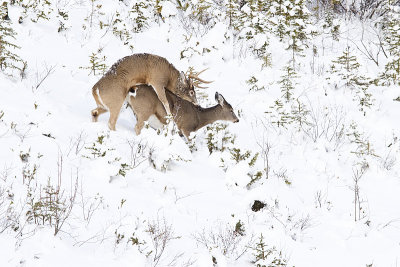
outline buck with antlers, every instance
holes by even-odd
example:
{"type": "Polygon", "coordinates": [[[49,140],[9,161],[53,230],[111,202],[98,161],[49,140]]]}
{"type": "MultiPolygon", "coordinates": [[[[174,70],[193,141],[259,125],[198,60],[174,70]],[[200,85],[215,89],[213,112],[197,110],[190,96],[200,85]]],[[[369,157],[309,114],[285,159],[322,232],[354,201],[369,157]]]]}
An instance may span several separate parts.
{"type": "MultiPolygon", "coordinates": [[[[168,90],[166,90],[166,95],[173,118],[178,128],[188,140],[190,133],[196,131],[204,126],[219,120],[224,120],[234,122],[238,122],[239,120],[235,114],[232,107],[224,98],[221,94],[217,93],[215,94],[215,98],[218,104],[209,108],[203,108],[192,103],[174,94],[168,90]]],[[[167,115],[163,105],[152,88],[147,85],[140,85],[131,88],[128,103],[132,109],[137,119],[137,123],[135,127],[136,134],[139,135],[145,123],[151,116],[155,116],[156,119],[163,124],[167,123],[165,116],[167,115]]]]}
{"type": "Polygon", "coordinates": [[[108,111],[110,112],[110,116],[108,125],[111,130],[115,130],[115,125],[119,115],[120,110],[132,86],[143,84],[150,85],[154,88],[156,95],[168,113],[170,113],[170,108],[166,97],[165,88],[184,99],[193,103],[197,104],[196,94],[194,90],[194,86],[199,86],[200,83],[210,83],[197,77],[201,73],[193,73],[187,76],[182,72],[180,72],[164,58],[153,54],[133,54],[133,55],[122,58],[111,67],[109,71],[92,87],[92,93],[98,107],[92,110],[92,120],[96,122],[99,115],[108,111]]]}

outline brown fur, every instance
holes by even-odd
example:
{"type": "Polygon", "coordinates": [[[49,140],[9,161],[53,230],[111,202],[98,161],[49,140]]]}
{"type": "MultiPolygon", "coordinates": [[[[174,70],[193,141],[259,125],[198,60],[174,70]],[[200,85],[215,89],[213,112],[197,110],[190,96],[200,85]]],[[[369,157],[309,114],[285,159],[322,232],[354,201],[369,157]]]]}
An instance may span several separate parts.
{"type": "Polygon", "coordinates": [[[196,97],[192,81],[185,76],[182,71],[181,73],[171,64],[164,58],[156,55],[148,54],[136,54],[122,58],[110,68],[110,70],[92,87],[92,93],[98,107],[92,110],[92,120],[97,121],[99,115],[110,110],[110,116],[108,124],[111,130],[115,130],[115,125],[119,115],[120,110],[126,98],[131,87],[140,84],[145,84],[152,85],[159,100],[168,112],[170,110],[164,89],[167,88],[176,94],[194,103],[198,103],[196,97]]]}
{"type": "MultiPolygon", "coordinates": [[[[186,138],[189,138],[191,132],[194,132],[203,127],[218,120],[224,120],[234,122],[238,122],[239,120],[235,114],[232,107],[220,94],[216,93],[215,97],[218,104],[215,106],[208,108],[203,108],[192,103],[177,96],[168,90],[166,90],[166,95],[173,118],[179,130],[184,134],[186,138]]],[[[160,100],[157,98],[157,94],[152,90],[151,86],[145,85],[139,85],[131,89],[137,94],[135,96],[131,95],[128,98],[128,102],[136,116],[137,122],[135,129],[136,134],[139,135],[144,124],[144,121],[147,121],[151,115],[155,115],[159,119],[161,123],[166,124],[165,116],[167,115],[166,111],[160,100]]]]}

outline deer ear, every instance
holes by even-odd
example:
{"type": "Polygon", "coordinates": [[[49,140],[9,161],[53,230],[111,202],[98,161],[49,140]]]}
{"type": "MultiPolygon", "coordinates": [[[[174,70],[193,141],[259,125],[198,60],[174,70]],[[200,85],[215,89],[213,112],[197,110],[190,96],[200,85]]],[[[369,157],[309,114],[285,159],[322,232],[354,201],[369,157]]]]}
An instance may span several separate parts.
{"type": "Polygon", "coordinates": [[[222,107],[224,104],[225,100],[223,96],[217,92],[215,94],[215,99],[222,107]]]}
{"type": "Polygon", "coordinates": [[[179,78],[178,78],[180,82],[181,82],[185,81],[186,77],[183,71],[181,71],[179,75],[179,78]]]}

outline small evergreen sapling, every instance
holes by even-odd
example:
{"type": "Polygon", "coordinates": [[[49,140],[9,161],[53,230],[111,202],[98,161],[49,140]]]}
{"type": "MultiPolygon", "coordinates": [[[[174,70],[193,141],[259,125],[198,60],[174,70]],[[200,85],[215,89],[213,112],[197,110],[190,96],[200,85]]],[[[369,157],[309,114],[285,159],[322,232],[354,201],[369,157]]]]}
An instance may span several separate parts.
{"type": "Polygon", "coordinates": [[[308,29],[311,24],[310,17],[310,13],[306,6],[306,1],[302,0],[273,0],[269,9],[268,14],[270,18],[271,31],[282,41],[287,41],[289,45],[285,48],[292,51],[292,60],[293,68],[295,68],[295,56],[304,56],[303,52],[308,46],[309,34],[312,32],[308,29]]]}
{"type": "Polygon", "coordinates": [[[351,87],[356,82],[358,75],[358,70],[360,66],[360,65],[357,60],[356,56],[355,56],[351,54],[349,46],[348,45],[344,51],[343,51],[342,55],[337,58],[337,59],[332,61],[333,65],[331,67],[331,73],[333,74],[337,74],[341,79],[345,81],[345,86],[347,87],[351,87]]]}
{"type": "MultiPolygon", "coordinates": [[[[353,89],[355,93],[354,100],[358,101],[359,110],[363,112],[364,116],[366,115],[366,110],[372,106],[373,102],[372,95],[369,91],[370,85],[377,82],[361,75],[359,70],[360,66],[356,57],[357,56],[352,55],[349,47],[346,47],[342,55],[337,58],[338,59],[332,61],[333,65],[331,67],[331,74],[336,75],[340,78],[335,78],[335,87],[344,85],[347,88],[353,89]],[[345,84],[340,84],[343,80],[345,84]]],[[[330,80],[331,76],[327,79],[330,80]]]]}
{"type": "Polygon", "coordinates": [[[97,53],[93,53],[88,57],[90,58],[89,62],[90,62],[89,66],[84,67],[80,67],[80,69],[85,69],[90,70],[89,74],[87,75],[93,74],[94,76],[99,75],[103,75],[106,71],[108,69],[106,63],[105,65],[106,58],[105,56],[101,56],[102,49],[98,49],[97,53]]]}
{"type": "Polygon", "coordinates": [[[395,84],[400,85],[400,6],[389,5],[387,8],[387,14],[382,21],[382,25],[384,33],[384,42],[386,47],[390,54],[389,60],[385,67],[385,71],[381,75],[381,79],[383,84],[387,85],[391,84],[395,84]]]}
{"type": "Polygon", "coordinates": [[[282,252],[278,252],[276,248],[275,247],[269,248],[267,244],[265,243],[263,235],[261,234],[259,239],[254,248],[253,248],[255,259],[253,262],[257,267],[283,267],[287,266],[287,260],[283,257],[282,252]]]}
{"type": "Polygon", "coordinates": [[[3,3],[0,7],[0,70],[8,76],[12,76],[14,71],[17,70],[20,72],[21,77],[24,77],[24,72],[27,66],[26,62],[23,61],[15,52],[15,50],[21,48],[14,43],[16,32],[12,29],[12,24],[8,15],[8,7],[7,2],[3,2],[3,3]]]}
{"type": "Polygon", "coordinates": [[[284,74],[281,76],[281,80],[278,81],[279,85],[280,83],[282,93],[283,93],[282,97],[283,97],[286,103],[291,102],[293,99],[293,92],[297,83],[293,81],[293,80],[297,78],[297,77],[296,73],[292,67],[289,64],[283,68],[283,70],[284,74]]]}

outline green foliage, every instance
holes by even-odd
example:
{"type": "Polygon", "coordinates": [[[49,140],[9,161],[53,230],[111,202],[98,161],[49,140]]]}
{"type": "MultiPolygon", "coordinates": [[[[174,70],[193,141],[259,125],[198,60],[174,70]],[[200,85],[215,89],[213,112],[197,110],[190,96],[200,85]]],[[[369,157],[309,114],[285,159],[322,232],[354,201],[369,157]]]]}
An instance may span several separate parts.
{"type": "Polygon", "coordinates": [[[263,90],[266,88],[263,86],[260,87],[258,84],[258,79],[254,76],[253,76],[248,80],[246,82],[250,87],[249,91],[256,91],[263,90]]]}
{"type": "Polygon", "coordinates": [[[292,51],[292,61],[294,67],[295,59],[295,55],[303,56],[304,49],[308,47],[309,34],[312,33],[307,29],[311,23],[310,20],[310,13],[306,6],[307,2],[304,0],[289,0],[285,1],[281,0],[272,0],[268,14],[270,18],[271,30],[281,41],[287,40],[288,44],[289,45],[285,48],[292,51]]]}
{"type": "Polygon", "coordinates": [[[356,123],[352,122],[350,125],[350,129],[348,133],[346,134],[348,137],[350,142],[354,144],[355,145],[355,149],[354,149],[350,152],[353,153],[358,157],[363,158],[367,156],[379,157],[375,154],[375,150],[373,149],[372,145],[368,139],[364,134],[360,132],[356,123]]]}
{"type": "MultiPolygon", "coordinates": [[[[373,103],[372,95],[369,91],[370,85],[376,83],[376,81],[361,75],[359,70],[360,66],[355,56],[351,54],[349,47],[346,47],[341,56],[340,56],[335,60],[332,61],[331,70],[330,69],[331,74],[336,75],[340,78],[335,81],[343,82],[345,87],[349,88],[354,90],[355,94],[354,100],[358,101],[359,109],[366,115],[366,109],[371,107],[373,103]]],[[[335,84],[335,86],[341,86],[341,84],[335,84]]],[[[330,80],[330,77],[327,79],[330,80]]]]}
{"type": "Polygon", "coordinates": [[[245,234],[245,230],[244,225],[240,220],[236,223],[234,233],[237,235],[244,236],[245,234]]]}
{"type": "Polygon", "coordinates": [[[306,126],[310,125],[307,118],[310,112],[306,106],[297,98],[295,102],[294,101],[291,107],[291,112],[290,116],[292,121],[297,124],[298,130],[303,129],[304,126],[306,126]]]}
{"type": "Polygon", "coordinates": [[[250,176],[250,180],[249,182],[246,186],[247,189],[250,189],[256,182],[260,181],[263,176],[263,172],[262,171],[258,171],[253,174],[249,173],[248,174],[249,178],[250,176]]]}
{"type": "Polygon", "coordinates": [[[155,16],[158,17],[162,18],[161,12],[162,14],[162,7],[161,2],[165,0],[154,0],[153,11],[155,16]]]}
{"type": "Polygon", "coordinates": [[[249,150],[245,151],[242,155],[240,152],[240,149],[238,148],[234,148],[230,150],[231,158],[233,160],[237,163],[239,163],[241,161],[245,160],[250,157],[251,154],[249,150]]]}
{"type": "Polygon", "coordinates": [[[224,151],[232,145],[234,144],[235,140],[236,137],[231,133],[227,130],[228,124],[220,123],[213,123],[215,124],[208,125],[206,128],[207,138],[206,136],[207,146],[210,154],[214,152],[215,151],[224,151]]]}
{"type": "MultiPolygon", "coordinates": [[[[254,263],[256,263],[260,261],[260,260],[265,261],[268,256],[267,247],[264,241],[264,238],[262,234],[261,234],[258,242],[257,243],[255,249],[254,247],[255,253],[255,259],[254,263]]],[[[264,265],[258,264],[256,265],[258,266],[262,266],[264,265]]]]}
{"type": "Polygon", "coordinates": [[[90,70],[89,74],[87,75],[93,74],[94,76],[99,75],[104,75],[104,74],[108,68],[106,64],[105,65],[106,57],[107,56],[101,56],[102,49],[98,49],[97,53],[92,53],[89,57],[89,62],[90,62],[89,66],[84,67],[80,67],[80,69],[83,69],[90,70]]]}
{"type": "Polygon", "coordinates": [[[122,233],[119,233],[117,228],[114,233],[115,235],[115,243],[116,245],[120,244],[125,237],[126,236],[122,233]]]}
{"type": "Polygon", "coordinates": [[[189,2],[187,2],[183,0],[182,1],[180,0],[176,0],[176,4],[178,9],[185,11],[190,7],[190,6],[189,2]]]}
{"type": "Polygon", "coordinates": [[[253,262],[257,267],[283,267],[287,266],[287,260],[283,257],[282,252],[278,252],[276,248],[274,247],[271,248],[265,243],[263,235],[261,234],[259,239],[254,248],[253,248],[255,259],[253,262]]]}
{"type": "Polygon", "coordinates": [[[191,18],[197,21],[202,25],[208,25],[211,21],[211,24],[213,19],[212,14],[212,9],[213,3],[209,0],[200,0],[192,4],[192,9],[191,18]]]}
{"type": "Polygon", "coordinates": [[[251,159],[249,163],[248,163],[250,167],[254,167],[255,164],[258,158],[259,154],[258,152],[256,153],[255,153],[253,157],[251,159]]]}
{"type": "Polygon", "coordinates": [[[248,163],[250,167],[253,167],[255,164],[257,160],[259,154],[258,152],[256,153],[251,157],[251,151],[249,150],[247,150],[243,153],[241,153],[241,149],[239,148],[229,148],[229,151],[231,156],[231,160],[233,160],[236,164],[240,162],[240,161],[244,161],[250,158],[250,160],[248,163]]]}
{"type": "Polygon", "coordinates": [[[241,21],[240,19],[241,15],[240,8],[240,4],[239,0],[227,0],[225,5],[226,11],[226,15],[228,22],[229,27],[233,28],[235,30],[239,30],[241,25],[241,21]]]}
{"type": "Polygon", "coordinates": [[[141,32],[148,26],[147,19],[147,18],[144,11],[149,7],[147,3],[145,2],[136,2],[132,7],[130,11],[130,16],[133,20],[134,21],[133,32],[137,33],[141,32]]]}
{"type": "Polygon", "coordinates": [[[26,213],[27,221],[38,225],[48,225],[54,228],[54,235],[57,235],[66,220],[69,216],[73,207],[75,200],[77,189],[77,184],[75,184],[75,188],[71,195],[67,196],[64,195],[65,191],[61,189],[61,172],[59,168],[58,178],[59,180],[57,185],[55,186],[50,183],[50,177],[46,187],[40,189],[38,197],[32,188],[28,186],[27,201],[28,209],[26,213]]]}
{"type": "Polygon", "coordinates": [[[348,87],[353,86],[357,80],[358,74],[358,72],[360,65],[357,60],[355,56],[351,54],[349,46],[348,45],[344,51],[343,51],[341,56],[340,56],[335,60],[332,61],[331,69],[330,72],[336,74],[345,82],[345,86],[348,87]]]}
{"type": "Polygon", "coordinates": [[[11,77],[16,69],[18,71],[23,79],[25,70],[27,65],[14,51],[21,48],[12,41],[16,40],[16,32],[13,30],[10,19],[8,15],[8,7],[7,2],[3,2],[0,8],[0,68],[1,72],[11,77]]]}
{"type": "Polygon", "coordinates": [[[356,86],[356,93],[354,98],[357,102],[359,107],[359,109],[363,113],[365,117],[366,113],[367,109],[371,107],[373,104],[373,100],[372,95],[369,91],[369,87],[372,81],[362,76],[361,76],[357,78],[356,86]]]}
{"type": "MultiPolygon", "coordinates": [[[[330,35],[331,35],[333,40],[338,41],[339,41],[339,37],[340,31],[339,33],[340,27],[340,26],[335,18],[335,15],[333,11],[333,7],[331,5],[329,8],[325,8],[324,11],[324,16],[323,14],[324,19],[323,28],[324,30],[328,30],[330,35]]],[[[334,4],[329,4],[332,5],[334,4]]]]}
{"type": "Polygon", "coordinates": [[[129,165],[125,163],[121,163],[120,165],[120,169],[118,170],[118,174],[124,177],[125,177],[127,171],[132,169],[129,165]]]}
{"type": "MultiPolygon", "coordinates": [[[[106,24],[100,19],[106,14],[103,12],[102,5],[101,3],[100,5],[98,0],[90,0],[90,10],[88,16],[83,20],[89,24],[89,28],[92,28],[95,24],[97,22],[101,30],[106,24]]],[[[88,28],[86,24],[85,24],[82,26],[85,31],[88,28]]]]}
{"type": "Polygon", "coordinates": [[[137,245],[136,246],[144,245],[147,243],[144,241],[140,241],[138,237],[137,238],[134,231],[131,236],[129,238],[127,242],[132,244],[132,246],[133,246],[137,245]]]}
{"type": "Polygon", "coordinates": [[[113,149],[108,149],[104,147],[104,140],[105,136],[103,135],[99,135],[96,141],[92,143],[92,146],[86,147],[85,148],[89,153],[89,155],[84,155],[84,157],[93,159],[101,157],[105,157],[108,151],[112,150],[113,149]]]}
{"type": "Polygon", "coordinates": [[[282,95],[286,102],[290,102],[293,98],[293,92],[296,84],[293,80],[297,78],[298,78],[293,68],[288,64],[283,69],[284,74],[281,76],[281,80],[278,81],[279,85],[280,84],[282,95]]]}
{"type": "MultiPolygon", "coordinates": [[[[132,50],[133,48],[132,44],[131,46],[130,44],[130,40],[132,39],[131,30],[127,23],[128,20],[124,19],[121,15],[120,12],[117,11],[114,16],[115,16],[114,20],[112,22],[112,33],[122,41],[124,45],[129,45],[132,50]]],[[[108,26],[102,24],[101,23],[101,27],[108,26]]]]}
{"type": "Polygon", "coordinates": [[[26,183],[29,184],[33,181],[34,181],[37,173],[38,167],[35,163],[32,168],[31,168],[29,164],[25,164],[22,170],[23,185],[24,184],[26,183]]]}
{"type": "Polygon", "coordinates": [[[19,19],[19,23],[22,23],[26,18],[30,18],[31,21],[35,23],[39,22],[41,20],[45,21],[49,21],[54,10],[51,1],[47,0],[21,0],[15,2],[20,5],[23,9],[23,11],[19,19]]]}
{"type": "Polygon", "coordinates": [[[59,32],[59,33],[67,30],[68,28],[65,23],[68,19],[68,15],[67,13],[60,10],[59,9],[57,17],[59,18],[59,26],[57,32],[59,32]]]}
{"type": "Polygon", "coordinates": [[[262,46],[258,48],[256,47],[252,47],[253,51],[253,55],[254,53],[258,58],[262,60],[262,68],[272,67],[272,57],[271,53],[269,53],[267,48],[268,48],[269,43],[268,42],[264,42],[262,46]]]}
{"type": "Polygon", "coordinates": [[[286,128],[292,121],[290,113],[287,109],[285,105],[281,102],[279,99],[275,100],[273,105],[268,108],[270,109],[264,113],[271,114],[272,123],[277,125],[278,127],[282,127],[286,128]]]}
{"type": "Polygon", "coordinates": [[[384,42],[385,46],[389,52],[390,56],[388,62],[385,66],[385,70],[380,76],[382,83],[386,85],[395,84],[400,85],[400,21],[400,6],[388,5],[387,8],[387,13],[384,18],[381,24],[383,29],[384,35],[384,42]]]}
{"type": "Polygon", "coordinates": [[[278,127],[282,127],[287,128],[288,125],[296,122],[299,129],[306,125],[307,121],[306,117],[309,112],[304,104],[300,102],[299,98],[294,99],[294,91],[297,84],[296,80],[298,76],[289,62],[283,69],[283,73],[278,82],[280,86],[283,101],[280,99],[275,100],[273,105],[269,107],[269,110],[265,112],[271,114],[272,123],[277,125],[278,127]]]}

